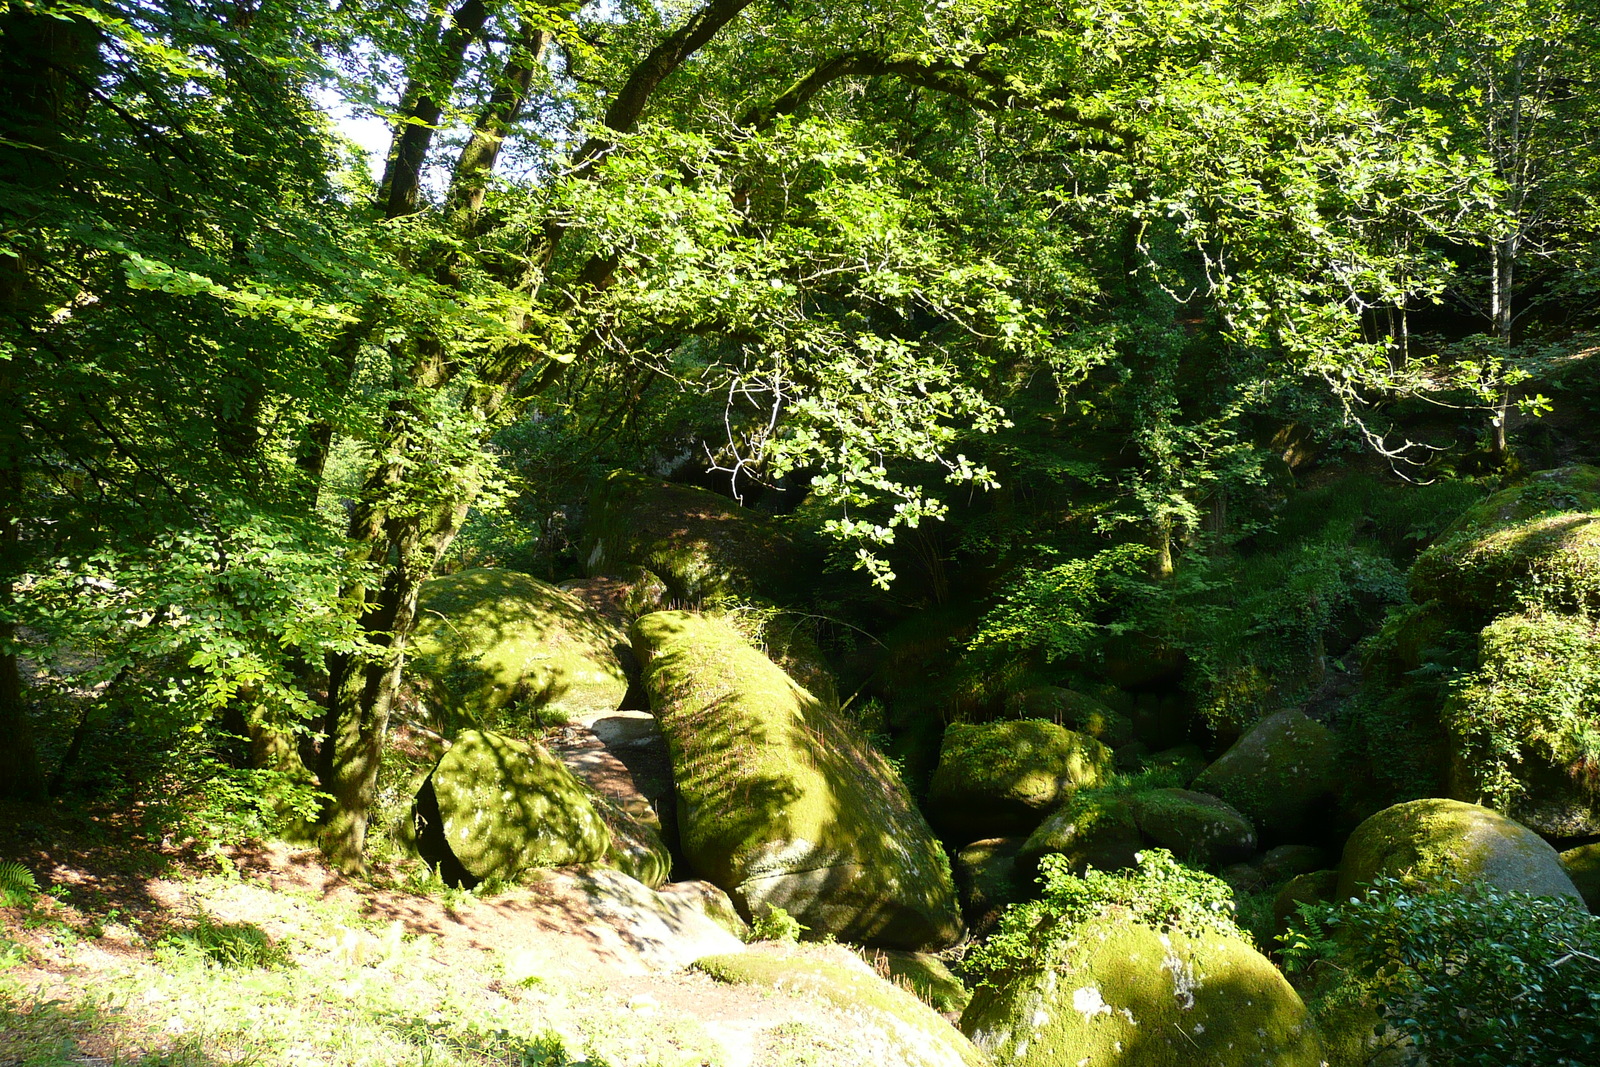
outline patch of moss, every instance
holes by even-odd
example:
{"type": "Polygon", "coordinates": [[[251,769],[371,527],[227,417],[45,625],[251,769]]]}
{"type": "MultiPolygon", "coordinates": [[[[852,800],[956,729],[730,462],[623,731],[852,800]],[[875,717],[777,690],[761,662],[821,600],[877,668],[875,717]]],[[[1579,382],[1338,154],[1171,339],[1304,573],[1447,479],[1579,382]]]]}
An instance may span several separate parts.
{"type": "Polygon", "coordinates": [[[429,705],[438,710],[448,733],[459,726],[525,730],[533,723],[552,716],[564,721],[575,714],[614,710],[622,704],[630,683],[623,656],[630,656],[625,635],[578,599],[528,575],[496,569],[473,569],[428,581],[421,590],[418,626],[407,661],[407,675],[429,705]]]}
{"type": "Polygon", "coordinates": [[[965,986],[938,957],[927,953],[887,950],[862,950],[863,957],[882,977],[914,994],[921,1001],[942,1014],[959,1014],[970,1000],[970,993],[965,986]]]}
{"type": "Polygon", "coordinates": [[[1098,918],[1079,923],[1069,931],[1041,931],[1035,962],[998,987],[979,987],[962,1017],[961,1027],[978,1046],[1009,1067],[1051,1067],[1085,1063],[1113,1067],[1179,1067],[1203,1064],[1219,1067],[1319,1067],[1323,1059],[1318,1036],[1299,997],[1272,964],[1242,940],[1219,933],[1163,932],[1132,922],[1113,908],[1098,918]]]}
{"type": "Polygon", "coordinates": [[[1563,870],[1557,852],[1533,831],[1489,808],[1447,799],[1431,798],[1394,805],[1370,817],[1358,827],[1346,843],[1340,866],[1338,898],[1349,898],[1380,876],[1435,878],[1449,871],[1464,881],[1482,880],[1503,889],[1538,896],[1563,896],[1577,898],[1579,894],[1563,870]]]}
{"type": "Polygon", "coordinates": [[[843,949],[828,949],[809,946],[762,946],[760,950],[702,958],[693,967],[724,983],[767,987],[818,997],[860,1022],[860,1027],[852,1036],[852,1046],[861,1062],[906,1064],[910,1067],[991,1067],[989,1059],[931,1008],[910,993],[887,982],[843,949]]]}
{"type": "Polygon", "coordinates": [[[855,736],[846,724],[722,621],[685,612],[661,612],[640,618],[633,628],[647,691],[669,747],[677,785],[679,828],[684,853],[697,874],[726,889],[746,917],[780,906],[810,928],[810,934],[912,949],[952,943],[962,933],[948,860],[887,760],[855,736]]]}

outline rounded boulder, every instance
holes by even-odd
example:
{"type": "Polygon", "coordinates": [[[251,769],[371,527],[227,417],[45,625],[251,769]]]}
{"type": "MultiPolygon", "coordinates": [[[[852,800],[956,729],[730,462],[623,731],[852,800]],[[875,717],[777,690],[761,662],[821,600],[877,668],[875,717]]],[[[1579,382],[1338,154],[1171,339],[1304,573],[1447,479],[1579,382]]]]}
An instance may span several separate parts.
{"type": "Polygon", "coordinates": [[[523,727],[532,720],[549,717],[567,718],[618,709],[628,693],[632,655],[624,633],[575,596],[522,573],[495,569],[472,569],[426,582],[419,597],[418,626],[407,660],[407,676],[425,702],[441,711],[450,725],[523,727]]]}
{"type": "Polygon", "coordinates": [[[1060,1067],[1085,1063],[1100,1067],[1261,1067],[1319,1067],[1323,1059],[1318,1035],[1300,998],[1272,963],[1239,938],[1215,932],[1164,932],[1118,917],[1114,910],[1078,924],[1064,937],[1043,936],[1032,963],[992,986],[980,986],[962,1016],[960,1025],[978,1047],[1009,1067],[1060,1067]]]}
{"type": "Polygon", "coordinates": [[[1346,843],[1339,869],[1338,898],[1347,899],[1380,876],[1431,878],[1449,871],[1464,881],[1481,880],[1499,888],[1533,895],[1582,898],[1565,872],[1557,851],[1527,827],[1489,808],[1449,799],[1432,798],[1401,803],[1380,811],[1358,826],[1346,843]]]}
{"type": "Polygon", "coordinates": [[[603,861],[612,849],[612,837],[588,790],[565,767],[539,744],[514,740],[489,732],[464,731],[439,761],[418,794],[413,810],[419,853],[449,881],[474,882],[491,877],[510,879],[524,870],[603,861]]]}
{"type": "Polygon", "coordinates": [[[1294,709],[1277,712],[1256,724],[1191,782],[1192,789],[1219,797],[1249,819],[1263,838],[1270,841],[1294,840],[1300,835],[1314,830],[1341,782],[1337,738],[1327,727],[1294,709]]]}

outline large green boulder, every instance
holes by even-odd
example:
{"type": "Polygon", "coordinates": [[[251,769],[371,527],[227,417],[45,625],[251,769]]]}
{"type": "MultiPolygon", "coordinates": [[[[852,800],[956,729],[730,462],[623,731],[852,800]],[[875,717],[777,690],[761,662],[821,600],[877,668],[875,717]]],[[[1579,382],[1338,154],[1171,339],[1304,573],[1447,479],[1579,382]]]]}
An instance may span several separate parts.
{"type": "Polygon", "coordinates": [[[1039,719],[1051,721],[1115,747],[1129,743],[1133,737],[1133,723],[1129,718],[1091,696],[1056,686],[1034,686],[1009,695],[1004,702],[1006,717],[1016,719],[1039,719]]]}
{"type": "Polygon", "coordinates": [[[577,598],[523,573],[493,569],[472,569],[426,582],[419,598],[418,625],[407,660],[407,674],[422,700],[441,711],[448,724],[516,729],[535,721],[617,709],[627,695],[632,658],[625,634],[577,598]]]}
{"type": "Polygon", "coordinates": [[[1337,897],[1346,900],[1380,876],[1431,878],[1449,872],[1464,881],[1481,880],[1504,890],[1539,896],[1581,897],[1562,867],[1558,852],[1531,830],[1491,809],[1450,799],[1431,798],[1394,805],[1366,819],[1347,840],[1341,861],[1337,897]]]}
{"type": "Polygon", "coordinates": [[[1468,510],[1417,558],[1410,571],[1411,597],[1419,603],[1437,599],[1463,615],[1485,621],[1531,598],[1545,605],[1569,610],[1600,607],[1600,467],[1577,465],[1535,473],[1519,485],[1497,492],[1468,510]]]}
{"type": "Polygon", "coordinates": [[[887,760],[851,732],[840,719],[722,621],[686,612],[658,612],[639,619],[633,630],[647,692],[669,746],[677,786],[678,824],[683,853],[696,873],[726,890],[747,919],[779,906],[810,928],[810,936],[913,949],[951,944],[962,932],[948,859],[887,760]]]}
{"type": "Polygon", "coordinates": [[[613,471],[598,485],[590,500],[583,549],[589,575],[613,574],[631,565],[646,568],[664,581],[674,597],[693,602],[728,595],[744,598],[758,593],[782,600],[789,594],[803,591],[800,585],[809,568],[803,564],[801,548],[781,523],[739,507],[734,501],[703,489],[665,482],[624,471],[613,471]]]}
{"type": "Polygon", "coordinates": [[[514,740],[489,732],[463,731],[440,760],[420,790],[413,809],[419,853],[449,881],[474,882],[491,877],[510,879],[524,870],[602,861],[613,848],[612,837],[589,792],[565,767],[539,744],[514,740]]]}
{"type": "Polygon", "coordinates": [[[953,724],[946,730],[926,803],[931,821],[949,835],[969,839],[1013,833],[1029,833],[1053,810],[1070,798],[1078,789],[1102,784],[1114,771],[1112,751],[1095,739],[1048,722],[1025,720],[979,724],[953,724]]]}
{"type": "Polygon", "coordinates": [[[1560,853],[1560,859],[1564,870],[1572,881],[1592,913],[1600,914],[1600,843],[1592,843],[1587,845],[1579,846],[1560,853]]]}
{"type": "Polygon", "coordinates": [[[1448,740],[1448,793],[1458,799],[1484,801],[1546,836],[1571,838],[1600,834],[1600,795],[1596,791],[1594,747],[1600,695],[1600,632],[1591,618],[1542,612],[1502,617],[1480,631],[1477,670],[1455,685],[1442,714],[1448,740]]]}
{"type": "Polygon", "coordinates": [[[1044,855],[1062,855],[1073,872],[1080,873],[1087,867],[1110,871],[1135,867],[1137,855],[1144,843],[1135,807],[1127,796],[1111,792],[1087,791],[1079,794],[1039,825],[1026,840],[1016,857],[1017,876],[1031,883],[1037,876],[1044,855]]]}
{"type": "Polygon", "coordinates": [[[872,968],[840,946],[762,944],[741,953],[706,957],[695,962],[694,968],[721,982],[765,988],[816,998],[843,1013],[850,1023],[849,1044],[856,1057],[851,1063],[913,1067],[990,1067],[990,1060],[934,1010],[916,996],[879,976],[872,968]]]}
{"type": "Polygon", "coordinates": [[[971,843],[961,849],[954,858],[953,871],[961,900],[963,912],[975,933],[980,936],[995,924],[1005,906],[1027,898],[1031,885],[1018,872],[1018,853],[1025,841],[1020,836],[985,839],[971,843]]]}
{"type": "Polygon", "coordinates": [[[1119,916],[1114,909],[1079,924],[1064,938],[1041,933],[1033,960],[993,986],[979,986],[961,1019],[961,1028],[977,1046],[1008,1067],[1195,1067],[1318,1067],[1323,1062],[1318,1035],[1301,1000],[1273,964],[1241,939],[1217,932],[1162,932],[1119,916]]]}
{"type": "Polygon", "coordinates": [[[1316,832],[1341,781],[1337,739],[1327,727],[1294,709],[1277,712],[1255,725],[1190,783],[1192,789],[1218,796],[1251,820],[1263,840],[1281,842],[1316,832]]]}
{"type": "Polygon", "coordinates": [[[1168,850],[1178,857],[1194,865],[1217,867],[1244,860],[1256,851],[1256,833],[1249,820],[1222,800],[1204,793],[1178,788],[1161,788],[1142,792],[1129,799],[1144,841],[1168,850]]]}

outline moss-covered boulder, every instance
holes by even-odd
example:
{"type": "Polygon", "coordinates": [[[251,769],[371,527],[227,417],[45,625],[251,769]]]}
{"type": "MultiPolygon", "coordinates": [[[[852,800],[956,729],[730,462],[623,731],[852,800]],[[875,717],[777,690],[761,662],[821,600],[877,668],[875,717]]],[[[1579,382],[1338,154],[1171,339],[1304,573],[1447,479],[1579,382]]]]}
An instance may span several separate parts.
{"type": "Polygon", "coordinates": [[[785,612],[773,606],[746,606],[719,615],[737,632],[781,668],[801,687],[831,710],[838,711],[840,700],[835,675],[813,634],[812,616],[785,612]]]}
{"type": "Polygon", "coordinates": [[[970,993],[962,982],[937,956],[927,953],[877,949],[862,949],[861,956],[880,976],[917,996],[919,1000],[946,1016],[958,1016],[970,1000],[970,993]]]}
{"type": "Polygon", "coordinates": [[[1047,720],[1115,747],[1129,743],[1133,738],[1133,724],[1130,718],[1092,697],[1072,690],[1054,686],[1034,686],[1009,695],[1004,705],[1007,718],[1047,720]]]}
{"type": "Polygon", "coordinates": [[[1560,853],[1560,859],[1563,869],[1572,881],[1592,914],[1600,914],[1600,843],[1586,844],[1560,853]]]}
{"type": "Polygon", "coordinates": [[[524,870],[602,861],[612,849],[612,838],[588,790],[539,744],[518,741],[488,732],[464,731],[442,757],[419,792],[413,809],[419,854],[429,863],[440,866],[446,880],[474,883],[488,877],[511,878],[524,870]]]}
{"type": "Polygon", "coordinates": [[[1127,796],[1096,791],[1079,795],[1044,821],[1026,840],[1016,857],[1017,876],[1030,885],[1037,876],[1044,855],[1061,855],[1076,874],[1088,867],[1109,871],[1135,867],[1137,854],[1144,842],[1135,808],[1127,796]]]}
{"type": "Polygon", "coordinates": [[[1339,869],[1338,898],[1354,897],[1362,886],[1381,876],[1431,878],[1449,871],[1464,881],[1482,880],[1499,888],[1534,895],[1579,898],[1578,891],[1564,871],[1557,851],[1527,827],[1489,808],[1453,800],[1434,798],[1401,803],[1379,812],[1358,826],[1346,843],[1339,869]]]}
{"type": "Polygon", "coordinates": [[[1468,510],[1414,561],[1410,575],[1412,598],[1419,603],[1436,599],[1460,613],[1485,621],[1530,597],[1550,607],[1600,608],[1600,467],[1576,465],[1534,474],[1519,485],[1497,492],[1468,510]]]}
{"type": "Polygon", "coordinates": [[[1320,1067],[1323,1060],[1318,1036],[1298,995],[1271,963],[1242,940],[1219,933],[1164,933],[1110,913],[1078,924],[1067,937],[1043,938],[1033,964],[994,987],[979,987],[961,1019],[961,1029],[998,1062],[1013,1067],[1058,1067],[1085,1064],[1097,1067],[1320,1067]]]}
{"type": "Polygon", "coordinates": [[[809,572],[802,548],[779,522],[739,507],[734,501],[702,489],[660,481],[624,471],[613,471],[598,485],[590,500],[583,550],[589,575],[615,573],[630,565],[645,568],[662,579],[676,599],[696,601],[723,596],[767,595],[780,600],[803,590],[802,583],[809,572]]]}
{"type": "Polygon", "coordinates": [[[1095,739],[1047,722],[1028,720],[979,724],[953,724],[946,730],[926,803],[931,822],[952,836],[974,838],[1032,831],[1050,811],[1064,803],[1078,788],[1098,786],[1114,771],[1112,751],[1095,739]]]}
{"type": "Polygon", "coordinates": [[[627,696],[632,658],[625,634],[577,598],[523,573],[494,569],[472,569],[425,582],[419,601],[418,626],[407,662],[408,678],[426,703],[440,710],[451,725],[525,727],[531,719],[562,718],[617,709],[627,696]]]}
{"type": "Polygon", "coordinates": [[[647,692],[669,746],[677,785],[679,834],[685,856],[696,873],[727,890],[746,918],[780,906],[810,928],[810,934],[897,948],[917,949],[951,944],[962,931],[947,857],[886,759],[850,732],[843,722],[722,621],[685,612],[661,612],[640,618],[633,630],[647,692]]]}
{"type": "Polygon", "coordinates": [[[1341,780],[1337,739],[1327,727],[1294,709],[1277,712],[1255,725],[1190,783],[1192,789],[1218,796],[1250,819],[1265,842],[1282,842],[1317,832],[1341,780]]]}
{"type": "Polygon", "coordinates": [[[953,871],[960,896],[963,912],[974,932],[980,935],[994,926],[1004,906],[1028,897],[1030,886],[1018,871],[1018,853],[1025,841],[1022,837],[1003,837],[979,840],[964,847],[954,857],[953,871]]]}
{"type": "Polygon", "coordinates": [[[1289,925],[1297,916],[1301,904],[1323,904],[1335,899],[1339,880],[1339,872],[1329,869],[1296,875],[1284,883],[1275,895],[1272,904],[1274,932],[1280,934],[1287,930],[1289,925]]]}
{"type": "Polygon", "coordinates": [[[1244,860],[1256,851],[1256,833],[1249,820],[1231,806],[1214,796],[1186,789],[1164,788],[1141,792],[1129,799],[1144,841],[1169,850],[1178,857],[1194,865],[1217,867],[1244,860]]]}
{"type": "Polygon", "coordinates": [[[915,996],[883,979],[867,964],[841,947],[767,944],[737,954],[713,956],[696,961],[694,968],[722,982],[768,988],[819,999],[845,1014],[856,1027],[850,1035],[851,1048],[859,1054],[856,1062],[914,1067],[990,1067],[990,1060],[939,1014],[915,996]]]}
{"type": "Polygon", "coordinates": [[[1554,837],[1581,837],[1600,833],[1600,731],[1600,629],[1591,618],[1541,612],[1503,617],[1486,626],[1479,636],[1478,669],[1457,685],[1445,705],[1442,718],[1449,738],[1448,793],[1459,799],[1486,802],[1540,833],[1554,837]]]}

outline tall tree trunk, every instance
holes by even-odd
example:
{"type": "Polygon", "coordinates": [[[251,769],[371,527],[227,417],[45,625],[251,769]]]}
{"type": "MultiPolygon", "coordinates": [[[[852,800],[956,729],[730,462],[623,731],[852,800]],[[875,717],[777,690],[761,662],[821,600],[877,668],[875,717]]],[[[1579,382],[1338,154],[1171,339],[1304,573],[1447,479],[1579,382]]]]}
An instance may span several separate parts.
{"type": "MultiPolygon", "coordinates": [[[[418,592],[455,536],[479,490],[465,471],[423,509],[409,502],[404,513],[391,513],[384,501],[409,478],[408,455],[428,445],[409,437],[402,418],[395,418],[391,438],[378,444],[380,463],[372,473],[349,529],[357,557],[386,569],[381,587],[347,591],[366,605],[361,624],[372,650],[330,659],[330,691],[319,770],[320,785],[331,797],[319,842],[330,861],[348,872],[363,872],[366,830],[391,712],[416,614],[418,592]]],[[[464,0],[437,44],[441,57],[429,71],[414,75],[405,95],[409,120],[398,132],[379,198],[390,218],[416,211],[421,170],[448,87],[460,77],[468,44],[482,32],[488,15],[481,0],[464,0]]],[[[447,202],[459,210],[458,226],[471,233],[502,138],[516,121],[550,35],[524,22],[519,48],[514,48],[476,120],[475,129],[456,168],[447,202]]],[[[607,125],[616,130],[633,129],[657,87],[752,0],[710,0],[640,60],[607,110],[607,125]]],[[[561,375],[565,364],[549,359],[531,386],[518,386],[542,349],[510,342],[480,369],[480,385],[468,391],[461,405],[487,428],[510,400],[520,402],[561,375]]],[[[453,382],[456,372],[444,353],[422,340],[411,387],[435,393],[453,382]]],[[[614,262],[597,254],[580,270],[559,311],[577,315],[582,295],[609,286],[614,262]]],[[[603,143],[591,139],[578,153],[578,169],[591,174],[603,154],[603,143]]],[[[565,229],[551,221],[535,262],[548,263],[565,229]]],[[[512,326],[513,332],[529,329],[539,317],[523,314],[512,326]]],[[[597,341],[592,330],[577,346],[581,359],[597,341]]],[[[525,286],[529,278],[504,279],[525,286]]]]}

